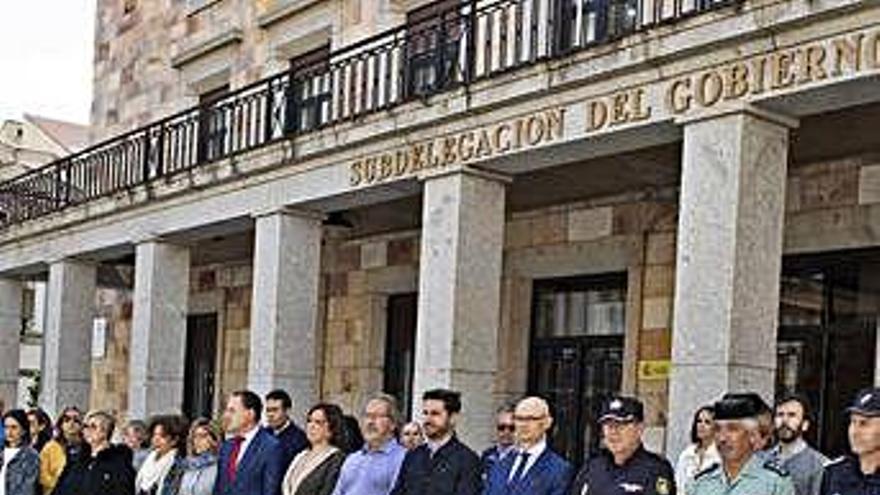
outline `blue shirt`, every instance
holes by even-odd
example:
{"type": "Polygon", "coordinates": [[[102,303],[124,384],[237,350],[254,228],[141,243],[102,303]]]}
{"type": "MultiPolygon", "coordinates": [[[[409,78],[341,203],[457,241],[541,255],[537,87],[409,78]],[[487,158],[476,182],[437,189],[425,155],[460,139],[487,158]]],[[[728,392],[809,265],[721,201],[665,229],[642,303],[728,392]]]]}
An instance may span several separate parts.
{"type": "Polygon", "coordinates": [[[350,455],[343,464],[333,495],[388,495],[394,487],[400,469],[407,451],[395,439],[391,439],[376,450],[369,450],[367,444],[360,450],[350,455]]]}

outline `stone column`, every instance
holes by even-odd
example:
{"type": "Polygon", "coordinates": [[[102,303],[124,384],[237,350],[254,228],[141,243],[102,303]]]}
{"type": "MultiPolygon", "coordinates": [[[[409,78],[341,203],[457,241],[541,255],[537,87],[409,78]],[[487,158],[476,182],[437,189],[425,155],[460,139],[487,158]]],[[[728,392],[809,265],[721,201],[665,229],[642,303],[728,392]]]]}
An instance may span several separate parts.
{"type": "Polygon", "coordinates": [[[674,459],[687,442],[693,411],[700,405],[713,402],[727,391],[756,391],[768,401],[772,400],[776,365],[776,345],[789,131],[797,122],[747,106],[684,122],[684,138],[677,249],[672,356],[673,366],[670,383],[667,453],[674,459]]]}
{"type": "Polygon", "coordinates": [[[5,402],[7,409],[15,408],[18,397],[18,385],[20,362],[20,331],[22,323],[22,306],[23,284],[16,280],[0,278],[0,398],[5,402]]]}
{"type": "Polygon", "coordinates": [[[182,411],[187,327],[187,311],[189,288],[190,254],[189,248],[156,240],[150,240],[136,245],[133,316],[129,360],[129,382],[128,413],[131,418],[144,419],[158,413],[178,413],[182,411]]]}
{"type": "Polygon", "coordinates": [[[875,386],[880,387],[880,326],[879,324],[876,333],[875,359],[875,378],[874,382],[875,386]]]}
{"type": "Polygon", "coordinates": [[[493,435],[493,393],[495,385],[497,343],[500,321],[500,300],[505,212],[505,180],[499,177],[470,170],[465,170],[428,179],[424,185],[417,330],[413,403],[414,418],[421,414],[420,397],[425,390],[440,387],[461,391],[463,406],[458,431],[463,440],[476,449],[488,445],[493,435]]]}
{"type": "Polygon", "coordinates": [[[40,404],[53,418],[63,407],[72,405],[84,410],[88,408],[91,382],[91,345],[93,320],[95,315],[96,281],[96,265],[70,260],[61,260],[50,264],[47,300],[46,325],[44,330],[41,363],[41,381],[40,404]]]}
{"type": "Polygon", "coordinates": [[[284,389],[292,396],[296,413],[303,412],[318,399],[317,342],[321,237],[322,233],[321,216],[308,212],[282,210],[256,216],[250,345],[250,354],[248,368],[248,387],[262,396],[276,388],[284,389]]]}

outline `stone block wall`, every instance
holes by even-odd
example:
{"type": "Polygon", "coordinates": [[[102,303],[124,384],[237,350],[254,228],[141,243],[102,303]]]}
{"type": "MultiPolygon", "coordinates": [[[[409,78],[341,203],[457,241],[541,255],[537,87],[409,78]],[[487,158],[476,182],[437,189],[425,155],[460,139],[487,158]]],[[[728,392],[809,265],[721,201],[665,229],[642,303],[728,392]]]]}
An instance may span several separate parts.
{"type": "Polygon", "coordinates": [[[92,359],[92,373],[89,409],[102,409],[124,414],[128,403],[128,366],[132,324],[133,290],[126,288],[99,287],[96,294],[96,316],[107,320],[104,358],[92,359]]]}
{"type": "Polygon", "coordinates": [[[502,313],[499,343],[499,373],[495,400],[500,403],[524,394],[527,385],[533,281],[537,279],[617,272],[626,272],[628,276],[627,322],[624,377],[622,387],[626,393],[638,395],[646,404],[646,419],[650,442],[660,449],[666,420],[668,379],[660,375],[642,379],[637,372],[640,361],[667,361],[671,354],[671,329],[673,300],[677,203],[672,190],[668,198],[660,201],[616,197],[594,201],[568,204],[513,214],[506,225],[504,278],[502,286],[502,313]]]}
{"type": "Polygon", "coordinates": [[[403,21],[410,3],[398,0],[125,0],[98,0],[96,18],[91,135],[93,142],[109,138],[196,105],[200,94],[227,84],[233,90],[288,68],[288,59],[329,42],[334,48],[355,42],[403,21]]]}
{"type": "Polygon", "coordinates": [[[321,395],[324,399],[337,403],[349,412],[357,412],[371,393],[381,390],[383,386],[386,338],[387,304],[389,295],[417,292],[419,232],[413,231],[353,240],[327,239],[323,249],[322,282],[326,302],[323,368],[321,395]]]}

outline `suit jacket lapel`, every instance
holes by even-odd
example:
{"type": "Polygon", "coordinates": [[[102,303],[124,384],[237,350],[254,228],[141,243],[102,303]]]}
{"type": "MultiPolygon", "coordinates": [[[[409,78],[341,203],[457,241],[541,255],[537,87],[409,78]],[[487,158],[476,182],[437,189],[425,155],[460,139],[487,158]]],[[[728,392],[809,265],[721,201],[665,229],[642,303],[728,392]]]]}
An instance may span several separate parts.
{"type": "Polygon", "coordinates": [[[549,445],[548,448],[544,450],[535,462],[528,470],[523,478],[517,483],[517,493],[529,493],[534,482],[540,475],[544,471],[548,468],[550,451],[549,452],[549,445]]]}
{"type": "Polygon", "coordinates": [[[250,468],[250,464],[254,462],[263,446],[263,440],[262,436],[266,433],[262,429],[257,432],[245,451],[243,456],[236,469],[236,481],[238,481],[243,473],[250,468]]]}

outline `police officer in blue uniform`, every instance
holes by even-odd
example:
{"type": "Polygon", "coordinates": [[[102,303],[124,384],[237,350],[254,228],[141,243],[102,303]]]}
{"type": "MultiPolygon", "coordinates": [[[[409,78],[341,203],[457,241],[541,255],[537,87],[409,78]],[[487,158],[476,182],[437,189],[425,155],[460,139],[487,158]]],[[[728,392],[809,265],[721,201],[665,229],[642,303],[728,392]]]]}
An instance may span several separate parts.
{"type": "Polygon", "coordinates": [[[852,455],[844,456],[831,462],[824,468],[821,495],[880,495],[880,388],[875,387],[861,391],[847,410],[851,414],[848,432],[852,455]]]}
{"type": "Polygon", "coordinates": [[[642,444],[642,436],[644,429],[644,409],[642,403],[635,398],[619,396],[611,398],[603,403],[598,422],[601,425],[605,448],[598,454],[588,459],[578,474],[569,495],[623,495],[627,494],[652,495],[675,495],[674,472],[669,462],[661,456],[647,451],[642,444]]]}

